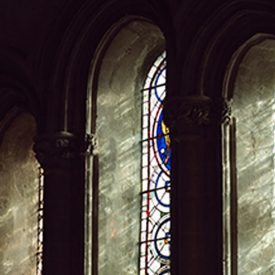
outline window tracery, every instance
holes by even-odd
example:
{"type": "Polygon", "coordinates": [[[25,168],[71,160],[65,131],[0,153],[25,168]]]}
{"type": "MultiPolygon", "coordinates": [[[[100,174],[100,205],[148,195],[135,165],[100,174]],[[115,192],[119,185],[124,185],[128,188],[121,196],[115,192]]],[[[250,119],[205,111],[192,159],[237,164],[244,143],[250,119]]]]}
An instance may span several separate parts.
{"type": "Polygon", "coordinates": [[[171,153],[169,131],[163,120],[163,103],[166,93],[166,60],[164,51],[156,60],[150,69],[146,79],[143,91],[142,109],[142,187],[141,198],[142,196],[140,247],[140,274],[170,274],[170,220],[170,187],[171,153]]]}

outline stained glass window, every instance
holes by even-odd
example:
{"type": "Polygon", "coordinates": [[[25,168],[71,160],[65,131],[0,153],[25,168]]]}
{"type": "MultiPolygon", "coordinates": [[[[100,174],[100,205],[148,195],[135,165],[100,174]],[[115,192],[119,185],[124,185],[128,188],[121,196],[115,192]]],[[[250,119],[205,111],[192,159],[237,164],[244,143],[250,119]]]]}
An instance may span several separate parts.
{"type": "Polygon", "coordinates": [[[44,175],[43,170],[41,167],[39,170],[39,178],[38,197],[38,215],[37,220],[38,218],[37,233],[37,259],[36,257],[37,263],[37,267],[36,274],[38,275],[42,275],[42,266],[43,246],[43,219],[44,199],[44,175]]]}
{"type": "Polygon", "coordinates": [[[156,60],[150,69],[142,91],[143,95],[142,126],[142,186],[141,199],[142,203],[141,218],[140,251],[140,275],[161,274],[170,274],[170,241],[171,237],[170,232],[170,183],[171,155],[169,131],[163,120],[163,103],[166,93],[166,60],[164,51],[156,60]]]}

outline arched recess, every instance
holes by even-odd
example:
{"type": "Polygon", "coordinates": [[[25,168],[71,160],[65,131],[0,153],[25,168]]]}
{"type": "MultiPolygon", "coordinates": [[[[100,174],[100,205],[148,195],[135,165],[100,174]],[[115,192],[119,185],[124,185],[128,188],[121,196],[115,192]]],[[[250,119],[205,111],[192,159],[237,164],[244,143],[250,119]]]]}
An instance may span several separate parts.
{"type": "MultiPolygon", "coordinates": [[[[249,76],[239,75],[240,68],[244,66],[243,60],[247,59],[251,53],[256,51],[256,45],[267,39],[273,39],[275,22],[274,11],[274,1],[236,1],[225,3],[218,7],[206,24],[202,28],[191,47],[191,51],[184,67],[186,77],[183,81],[190,89],[190,94],[202,95],[211,98],[214,115],[221,101],[228,105],[223,111],[230,115],[231,109],[230,104],[232,100],[232,113],[236,115],[237,104],[241,105],[238,94],[235,99],[236,86],[243,86],[235,79],[247,78],[239,81],[248,81],[249,76]],[[193,74],[197,71],[196,80],[190,83],[189,74],[193,74]],[[201,45],[207,45],[205,51],[201,45]],[[250,48],[255,49],[248,54],[250,48]],[[187,73],[188,68],[192,69],[187,73]]],[[[264,270],[261,265],[255,262],[254,268],[252,263],[248,264],[249,260],[255,260],[252,255],[249,259],[247,247],[249,241],[253,242],[253,236],[245,233],[244,224],[248,216],[241,220],[239,215],[243,216],[253,209],[248,207],[239,208],[245,200],[240,202],[237,192],[242,192],[242,201],[248,193],[239,190],[238,179],[241,174],[237,173],[240,158],[242,144],[238,140],[238,129],[246,126],[237,124],[237,141],[235,138],[234,127],[231,123],[229,128],[226,123],[221,126],[221,131],[215,134],[218,138],[217,151],[220,158],[219,162],[221,166],[217,165],[216,175],[218,179],[217,184],[222,187],[220,197],[223,197],[223,212],[224,216],[223,225],[224,248],[223,255],[223,269],[225,274],[252,274],[256,272],[269,272],[273,268],[264,270]],[[246,241],[242,239],[241,235],[247,235],[246,241]]],[[[248,92],[248,85],[241,97],[246,96],[242,104],[248,103],[259,104],[260,98],[248,92]]],[[[254,74],[254,78],[258,81],[260,76],[254,74]]],[[[258,51],[258,56],[264,56],[263,52],[258,51]]],[[[266,249],[270,248],[266,241],[266,249]]],[[[255,171],[262,170],[255,167],[255,171]]],[[[263,255],[268,252],[262,251],[263,255]]],[[[260,59],[255,59],[256,63],[260,59]]],[[[263,75],[268,75],[266,71],[263,75]]]]}
{"type": "Polygon", "coordinates": [[[182,12],[190,12],[201,15],[194,25],[192,23],[193,17],[182,17],[179,23],[181,27],[181,32],[185,34],[180,37],[178,42],[179,46],[178,59],[182,64],[180,67],[181,94],[184,96],[201,95],[207,96],[213,99],[222,97],[227,98],[224,94],[223,83],[225,73],[226,75],[227,66],[230,61],[233,54],[238,49],[248,40],[254,35],[258,33],[265,33],[274,34],[275,17],[274,14],[275,6],[274,2],[269,0],[265,1],[258,0],[254,1],[226,1],[213,3],[210,7],[207,3],[203,3],[191,5],[187,0],[182,6],[182,12]],[[189,30],[190,25],[193,29],[189,30]]]}
{"type": "MultiPolygon", "coordinates": [[[[229,153],[224,146],[224,126],[229,120],[230,109],[229,102],[233,95],[232,86],[229,90],[225,88],[224,80],[232,55],[253,36],[258,33],[265,33],[273,35],[275,23],[274,10],[274,1],[215,1],[211,4],[201,2],[197,5],[196,1],[186,1],[181,5],[184,9],[201,16],[192,24],[193,16],[182,16],[178,28],[183,35],[179,37],[177,48],[178,57],[176,61],[180,70],[179,75],[180,84],[177,91],[172,96],[179,96],[168,105],[167,117],[176,109],[176,114],[180,119],[175,124],[178,131],[173,133],[179,136],[174,144],[175,151],[178,155],[174,167],[175,174],[174,182],[185,182],[185,184],[177,190],[178,199],[174,200],[183,202],[177,206],[177,223],[183,232],[177,240],[179,247],[173,251],[180,251],[180,247],[184,247],[179,258],[174,261],[178,263],[177,269],[181,275],[185,272],[195,274],[222,274],[222,265],[228,260],[222,258],[222,241],[223,193],[228,191],[223,184],[224,170],[228,164],[223,161],[223,154],[229,153]],[[194,209],[193,213],[189,216],[188,209],[194,209]],[[192,228],[190,224],[196,225],[201,229],[192,228]],[[188,222],[182,218],[184,216],[189,217],[188,222]],[[192,238],[195,229],[198,235],[192,238]],[[186,253],[186,251],[192,251],[193,255],[186,253]],[[196,163],[196,167],[189,165],[196,163]],[[200,263],[196,266],[193,262],[200,263]],[[195,215],[196,219],[192,220],[195,215]]],[[[235,267],[238,261],[235,257],[230,267],[235,267]]],[[[236,251],[236,242],[228,245],[235,245],[232,252],[236,251]]],[[[232,270],[232,274],[236,274],[237,270],[232,270]]],[[[229,86],[234,85],[231,81],[229,86]]],[[[236,253],[231,256],[236,257],[236,253]]]]}
{"type": "Polygon", "coordinates": [[[43,113],[40,102],[40,97],[35,78],[23,54],[18,50],[14,48],[4,47],[0,47],[0,183],[1,211],[0,232],[1,238],[0,249],[1,253],[0,258],[1,274],[18,274],[22,273],[31,274],[42,274],[37,270],[38,262],[41,267],[40,251],[38,251],[38,217],[40,213],[38,209],[39,194],[40,172],[39,165],[32,148],[35,136],[42,123],[43,113]]]}
{"type": "Polygon", "coordinates": [[[149,21],[156,22],[163,30],[165,37],[171,36],[171,39],[166,40],[172,44],[173,30],[171,18],[167,12],[168,8],[164,2],[160,3],[156,1],[136,0],[131,1],[123,0],[111,0],[107,1],[83,1],[82,5],[78,5],[73,9],[64,10],[61,17],[55,25],[59,32],[52,37],[50,35],[41,53],[39,68],[43,76],[46,75],[48,85],[46,89],[49,95],[47,105],[48,122],[47,131],[65,131],[77,133],[79,136],[84,135],[85,123],[86,89],[87,77],[89,73],[90,65],[90,61],[93,57],[104,36],[112,26],[118,22],[127,15],[128,16],[147,18],[149,21]],[[73,15],[67,13],[70,12],[74,11],[73,15]]]}
{"type": "Polygon", "coordinates": [[[1,210],[0,219],[0,274],[41,274],[37,265],[42,263],[37,257],[41,254],[38,250],[38,212],[40,177],[39,165],[32,149],[33,141],[36,131],[36,123],[34,117],[28,113],[20,111],[18,108],[12,108],[0,121],[0,212],[1,210]]]}
{"type": "Polygon", "coordinates": [[[92,248],[92,263],[90,263],[93,274],[144,274],[139,272],[139,249],[141,214],[141,160],[142,150],[141,146],[142,128],[141,118],[142,114],[142,91],[146,76],[153,62],[165,50],[165,39],[159,28],[147,20],[136,17],[128,17],[115,24],[105,36],[92,62],[88,86],[87,130],[95,141],[92,155],[87,164],[88,178],[92,195],[92,204],[90,210],[93,216],[87,218],[89,226],[85,236],[93,236],[88,242],[92,248]]]}
{"type": "Polygon", "coordinates": [[[225,205],[225,259],[228,264],[226,268],[227,274],[271,274],[275,272],[274,259],[275,255],[274,244],[274,221],[275,195],[274,191],[275,185],[274,144],[275,104],[274,100],[275,96],[274,89],[275,44],[274,35],[260,33],[255,35],[236,51],[228,67],[228,73],[225,79],[225,91],[232,99],[232,114],[233,118],[229,128],[228,145],[225,155],[227,164],[225,169],[226,179],[225,205]]]}
{"type": "Polygon", "coordinates": [[[49,188],[45,195],[45,213],[53,213],[44,216],[45,223],[44,234],[44,250],[45,274],[51,274],[55,273],[70,274],[83,273],[84,249],[84,212],[85,190],[85,161],[87,150],[86,126],[87,84],[91,61],[96,54],[96,49],[109,29],[127,15],[131,18],[143,17],[153,22],[162,22],[166,20],[169,27],[170,21],[164,2],[158,4],[154,1],[140,0],[112,0],[108,1],[70,1],[70,8],[62,10],[54,28],[56,32],[49,30],[50,34],[41,52],[41,56],[38,70],[42,77],[46,79],[45,93],[47,98],[46,122],[36,141],[35,149],[40,160],[44,162],[45,174],[45,186],[49,188]],[[50,172],[50,176],[46,176],[46,170],[50,172]],[[60,216],[65,218],[60,220],[60,216]]]}

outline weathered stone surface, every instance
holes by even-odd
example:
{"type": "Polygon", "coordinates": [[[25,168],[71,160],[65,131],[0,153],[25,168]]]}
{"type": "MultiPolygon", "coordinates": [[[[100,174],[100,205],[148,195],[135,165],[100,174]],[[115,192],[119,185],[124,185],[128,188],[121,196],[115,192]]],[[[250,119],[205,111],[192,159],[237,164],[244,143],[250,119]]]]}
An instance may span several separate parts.
{"type": "Polygon", "coordinates": [[[132,22],[124,28],[121,31],[113,41],[103,61],[99,82],[97,102],[97,136],[97,151],[99,158],[99,274],[104,275],[118,274],[123,275],[138,275],[140,222],[141,160],[141,92],[146,73],[149,67],[148,60],[148,54],[156,47],[160,48],[163,38],[158,29],[147,23],[132,22]]]}
{"type": "Polygon", "coordinates": [[[32,149],[33,141],[33,137],[35,133],[35,124],[33,118],[29,115],[25,114],[21,114],[14,120],[5,132],[0,142],[0,275],[36,275],[36,255],[37,233],[37,214],[38,192],[38,164],[35,159],[32,149]]]}
{"type": "Polygon", "coordinates": [[[269,40],[265,41],[251,48],[241,63],[236,81],[233,105],[233,114],[237,119],[237,168],[238,212],[238,274],[242,275],[275,274],[275,166],[274,161],[275,145],[274,147],[275,135],[274,127],[275,121],[275,41],[269,40]]]}

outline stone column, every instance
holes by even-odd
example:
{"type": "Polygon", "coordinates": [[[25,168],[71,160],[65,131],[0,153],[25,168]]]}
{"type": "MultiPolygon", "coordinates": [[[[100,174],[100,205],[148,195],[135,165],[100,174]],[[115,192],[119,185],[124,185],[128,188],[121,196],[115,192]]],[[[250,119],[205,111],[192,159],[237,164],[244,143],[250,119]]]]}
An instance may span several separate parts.
{"type": "Polygon", "coordinates": [[[89,142],[84,138],[77,138],[74,134],[67,132],[58,132],[53,134],[37,136],[34,148],[37,157],[44,171],[44,223],[43,256],[43,275],[69,275],[84,274],[84,210],[85,188],[85,155],[89,142]]]}
{"type": "Polygon", "coordinates": [[[171,213],[172,229],[171,227],[172,242],[171,246],[172,260],[172,274],[179,275],[185,274],[192,275],[205,275],[203,274],[215,275],[222,274],[222,249],[223,245],[222,230],[222,148],[221,144],[222,140],[221,124],[228,119],[228,105],[222,100],[214,102],[209,98],[204,96],[176,98],[167,101],[164,108],[166,122],[170,129],[172,144],[172,164],[171,177],[172,185],[171,198],[172,204],[171,213]]]}

